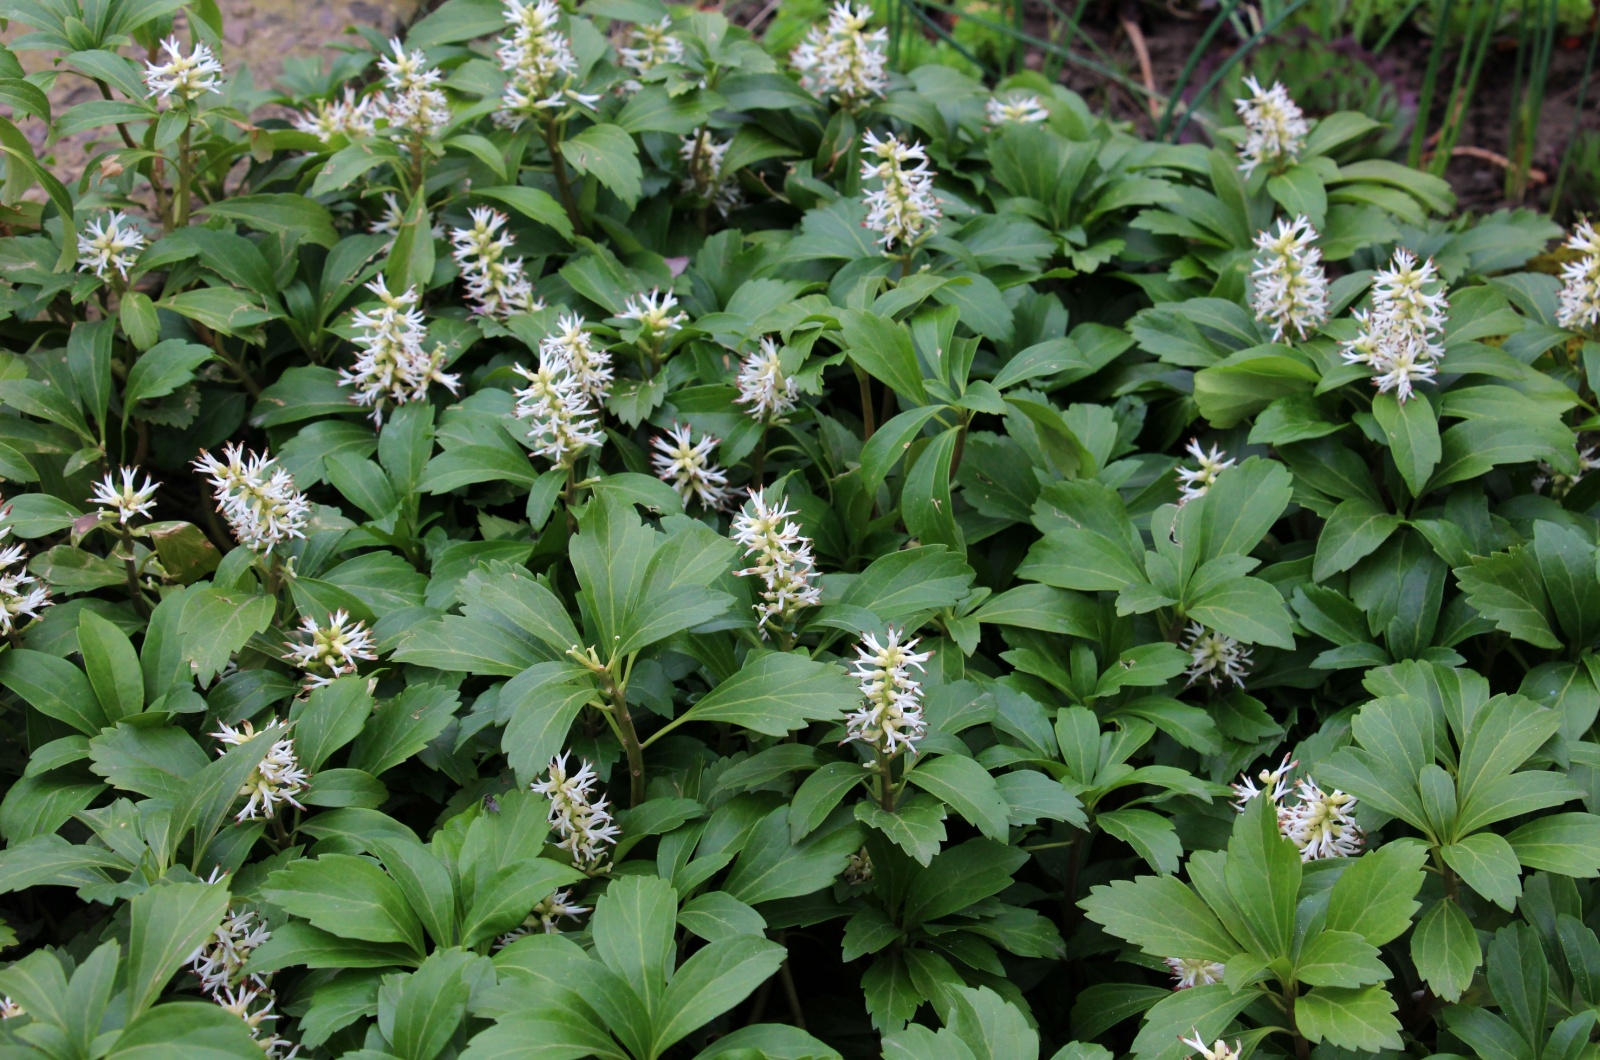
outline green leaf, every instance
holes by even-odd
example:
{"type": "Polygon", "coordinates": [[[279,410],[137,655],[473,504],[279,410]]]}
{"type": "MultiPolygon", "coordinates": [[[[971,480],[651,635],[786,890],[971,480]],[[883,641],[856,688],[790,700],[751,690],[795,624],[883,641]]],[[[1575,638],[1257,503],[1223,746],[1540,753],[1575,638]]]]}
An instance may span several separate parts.
{"type": "Polygon", "coordinates": [[[1320,986],[1297,998],[1295,1006],[1295,1022],[1300,1033],[1312,1042],[1325,1042],[1338,1048],[1375,1052],[1381,1049],[1402,1049],[1399,1021],[1393,1016],[1398,1004],[1385,986],[1374,985],[1356,989],[1320,986]]]}
{"type": "Polygon", "coordinates": [[[315,689],[307,697],[303,708],[291,713],[296,754],[302,766],[314,775],[330,756],[359,735],[373,707],[373,699],[367,688],[367,680],[357,675],[347,675],[315,689]]]}
{"type": "Polygon", "coordinates": [[[906,774],[906,780],[944,802],[991,839],[1004,842],[1009,838],[1009,809],[993,777],[973,759],[947,755],[925,762],[920,762],[906,774]]]}
{"type": "Polygon", "coordinates": [[[1348,570],[1360,560],[1374,551],[1401,525],[1402,519],[1364,497],[1342,501],[1328,517],[1317,540],[1313,577],[1318,581],[1324,581],[1336,574],[1348,570]]]}
{"type": "Polygon", "coordinates": [[[907,400],[917,405],[927,405],[928,397],[923,383],[924,376],[908,331],[894,321],[860,310],[847,310],[839,315],[846,354],[854,364],[907,400]]]}
{"type": "Polygon", "coordinates": [[[250,1034],[246,1024],[232,1013],[213,1003],[200,1001],[174,1001],[144,1012],[128,1022],[107,1054],[107,1060],[165,1060],[178,1055],[190,1060],[249,1060],[261,1052],[260,1045],[250,1034]]]}
{"type": "Polygon", "coordinates": [[[435,258],[434,237],[432,231],[433,220],[424,195],[418,194],[412,197],[399,220],[389,254],[385,273],[389,289],[395,293],[405,292],[413,286],[425,291],[433,273],[435,258]]]}
{"type": "Polygon", "coordinates": [[[1295,908],[1303,869],[1297,847],[1280,834],[1273,806],[1266,798],[1252,799],[1235,821],[1229,844],[1224,874],[1227,889],[1249,934],[1249,949],[1264,960],[1271,961],[1290,956],[1294,936],[1295,908]]]}
{"type": "Polygon", "coordinates": [[[1392,394],[1376,394],[1373,399],[1373,414],[1388,439],[1391,453],[1402,476],[1414,496],[1421,496],[1430,477],[1441,458],[1441,444],[1437,416],[1430,402],[1421,397],[1400,403],[1392,394]]]}
{"type": "Polygon", "coordinates": [[[1458,1001],[1470,984],[1482,957],[1481,946],[1472,924],[1456,902],[1442,898],[1437,900],[1417,925],[1410,944],[1410,953],[1419,973],[1437,996],[1448,1002],[1458,1001]]]}
{"type": "Polygon", "coordinates": [[[1426,877],[1422,867],[1427,858],[1427,848],[1424,844],[1391,842],[1349,861],[1329,892],[1326,921],[1327,929],[1357,933],[1374,946],[1382,946],[1401,936],[1410,926],[1412,917],[1420,906],[1415,898],[1426,877]]]}
{"type": "Polygon", "coordinates": [[[1548,815],[1524,824],[1507,835],[1505,839],[1522,865],[1529,869],[1546,871],[1577,878],[1590,878],[1600,875],[1600,816],[1588,813],[1573,812],[1548,815]]]}
{"type": "Polygon", "coordinates": [[[909,622],[912,617],[955,606],[966,596],[975,575],[963,556],[940,545],[925,545],[889,552],[877,558],[849,583],[839,600],[841,604],[866,608],[887,623],[909,622]]]}
{"type": "Polygon", "coordinates": [[[1312,936],[1302,947],[1294,966],[1294,976],[1300,982],[1314,986],[1355,987],[1381,982],[1393,975],[1382,960],[1378,949],[1353,931],[1324,930],[1312,936]]]}
{"type": "Polygon", "coordinates": [[[252,635],[265,631],[272,622],[276,600],[265,595],[250,595],[238,589],[202,588],[190,593],[182,610],[177,632],[182,645],[181,651],[195,680],[205,685],[228,664],[234,652],[244,647],[252,635]]]}
{"type": "Polygon", "coordinates": [[[1519,547],[1505,552],[1473,558],[1469,566],[1455,568],[1454,573],[1469,602],[1498,628],[1512,636],[1543,648],[1555,649],[1561,646],[1550,625],[1547,602],[1533,552],[1519,547]]]}
{"type": "Polygon", "coordinates": [[[1281,595],[1273,585],[1261,579],[1247,576],[1227,579],[1212,586],[1185,608],[1187,617],[1246,644],[1261,644],[1287,649],[1295,647],[1289,612],[1281,595]]]}
{"type": "Polygon", "coordinates": [[[1126,842],[1156,871],[1164,873],[1176,873],[1182,854],[1182,846],[1171,820],[1157,813],[1142,809],[1118,809],[1097,814],[1096,821],[1108,834],[1126,842]]]}
{"type": "Polygon", "coordinates": [[[1226,984],[1218,983],[1173,992],[1150,1008],[1133,1044],[1133,1053],[1141,1060],[1181,1060],[1192,1055],[1192,1051],[1180,1039],[1198,1037],[1208,1043],[1220,1039],[1236,1015],[1259,996],[1253,991],[1233,992],[1226,984]]]}
{"type": "Polygon", "coordinates": [[[1456,843],[1443,845],[1440,852],[1446,863],[1460,875],[1461,879],[1479,894],[1509,911],[1515,908],[1516,901],[1522,892],[1520,877],[1521,869],[1516,853],[1505,838],[1490,832],[1480,832],[1456,843]]]}
{"type": "Polygon", "coordinates": [[[261,894],[268,901],[290,913],[308,919],[312,925],[342,938],[370,942],[402,944],[419,957],[425,952],[421,924],[399,887],[370,859],[343,854],[324,854],[320,858],[296,861],[271,873],[262,886],[261,894]]]}
{"type": "Polygon", "coordinates": [[[615,119],[615,124],[627,133],[664,132],[685,136],[693,132],[706,122],[713,109],[712,101],[719,98],[706,91],[694,91],[675,96],[670,94],[665,86],[652,83],[633,93],[615,119]]]}
{"type": "Polygon", "coordinates": [[[292,241],[304,240],[331,249],[339,240],[327,207],[300,194],[280,193],[231,197],[205,206],[204,210],[213,216],[231,218],[259,231],[283,236],[292,241]]]}
{"type": "Polygon", "coordinates": [[[135,1016],[145,1011],[157,998],[173,975],[221,922],[228,907],[229,895],[226,887],[217,885],[163,882],[133,898],[129,904],[130,926],[126,971],[129,988],[128,1011],[135,1016]]]}
{"type": "Polygon", "coordinates": [[[379,1024],[395,1053],[406,1060],[434,1060],[450,1042],[463,1018],[472,984],[468,974],[469,964],[486,959],[458,949],[448,949],[431,953],[417,970],[399,981],[385,980],[379,995],[379,1024]]]}
{"type": "Polygon", "coordinates": [[[59,256],[55,266],[56,271],[63,272],[71,268],[77,257],[77,229],[71,195],[60,181],[47,169],[39,164],[30,141],[12,121],[0,117],[0,151],[29,174],[34,182],[43,189],[51,205],[55,207],[62,221],[63,227],[59,256]]]}
{"type": "Polygon", "coordinates": [[[935,857],[929,868],[916,874],[906,894],[901,920],[908,927],[921,925],[959,912],[998,893],[1011,884],[1013,875],[1027,859],[1027,853],[991,840],[978,838],[945,850],[935,857]]]}
{"type": "MultiPolygon", "coordinates": [[[[929,866],[948,836],[943,823],[946,817],[945,808],[939,801],[927,796],[914,794],[897,804],[891,813],[869,799],[856,803],[854,815],[861,823],[879,831],[924,867],[929,866]]],[[[791,815],[791,825],[800,808],[798,794],[791,815]]],[[[835,763],[853,770],[860,769],[852,763],[835,763]]],[[[859,783],[860,778],[858,774],[854,782],[859,783]]]]}
{"type": "Polygon", "coordinates": [[[374,709],[351,749],[348,765],[377,777],[418,753],[443,731],[453,718],[459,702],[459,694],[453,689],[422,685],[410,685],[391,702],[380,704],[374,709]]]}
{"type": "Polygon", "coordinates": [[[648,1012],[657,1012],[661,1005],[674,958],[674,933],[677,911],[677,893],[669,881],[649,876],[633,876],[616,881],[596,903],[592,924],[596,953],[605,964],[624,979],[648,1012]]]}
{"type": "Polygon", "coordinates": [[[1318,230],[1323,227],[1327,209],[1327,193],[1314,165],[1292,165],[1281,174],[1269,177],[1266,186],[1268,194],[1279,204],[1288,216],[1305,215],[1318,230]]]}
{"type": "Polygon", "coordinates": [[[813,834],[796,844],[791,840],[787,806],[781,806],[754,825],[722,888],[733,897],[750,905],[773,900],[809,894],[832,883],[861,845],[861,831],[854,824],[829,832],[813,834]]]}
{"type": "Polygon", "coordinates": [[[740,1003],[776,971],[786,956],[786,948],[757,936],[737,936],[710,943],[690,957],[677,971],[661,999],[659,1013],[652,1020],[652,1055],[658,1055],[690,1033],[740,1003]]]}
{"type": "Polygon", "coordinates": [[[1600,634],[1600,579],[1596,578],[1596,548],[1574,530],[1541,520],[1534,524],[1533,556],[1551,606],[1568,642],[1580,645],[1592,644],[1600,634]]]}
{"type": "Polygon", "coordinates": [[[144,686],[138,655],[127,635],[117,626],[86,608],[80,614],[78,628],[78,642],[90,683],[110,724],[140,713],[144,704],[144,686]]]}
{"type": "Polygon", "coordinates": [[[637,147],[628,132],[617,125],[603,123],[590,126],[575,136],[562,141],[560,145],[562,156],[577,172],[592,175],[631,208],[638,200],[641,193],[643,172],[637,156],[637,147]]]}
{"type": "Polygon", "coordinates": [[[859,690],[851,677],[835,664],[818,662],[795,654],[769,653],[750,660],[734,675],[715,687],[679,718],[678,723],[693,721],[732,724],[770,736],[783,736],[813,721],[836,721],[859,703],[859,690]]]}
{"type": "Polygon", "coordinates": [[[0,655],[0,683],[41,713],[66,723],[86,735],[94,735],[109,723],[90,683],[83,672],[66,660],[40,652],[14,647],[0,655]]]}
{"type": "Polygon", "coordinates": [[[1079,902],[1087,917],[1117,937],[1137,945],[1151,955],[1186,954],[1189,958],[1224,962],[1240,951],[1241,945],[1228,932],[1209,907],[1189,887],[1171,876],[1145,876],[1132,880],[1121,880],[1091,888],[1090,895],[1079,902]]]}
{"type": "Polygon", "coordinates": [[[964,554],[963,534],[956,521],[951,486],[951,470],[956,442],[960,432],[960,428],[952,428],[937,436],[923,451],[907,473],[902,495],[903,516],[907,529],[925,543],[943,545],[964,554]]]}
{"type": "Polygon", "coordinates": [[[1200,549],[1203,560],[1234,553],[1247,554],[1257,545],[1281,516],[1291,499],[1293,477],[1283,465],[1258,458],[1250,458],[1219,477],[1200,502],[1200,549]]]}
{"type": "Polygon", "coordinates": [[[263,307],[244,292],[222,287],[210,287],[189,290],[163,298],[157,305],[191,319],[224,335],[233,336],[280,317],[280,313],[263,307]]]}

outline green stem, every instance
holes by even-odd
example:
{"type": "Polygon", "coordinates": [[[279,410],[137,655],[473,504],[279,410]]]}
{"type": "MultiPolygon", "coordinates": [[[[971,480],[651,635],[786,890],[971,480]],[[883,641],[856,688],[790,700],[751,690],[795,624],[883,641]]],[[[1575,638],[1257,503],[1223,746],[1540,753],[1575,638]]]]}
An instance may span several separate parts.
{"type": "Polygon", "coordinates": [[[186,123],[180,134],[178,148],[178,180],[173,207],[173,228],[182,228],[187,225],[189,216],[192,178],[191,135],[191,126],[186,123]]]}
{"type": "Polygon", "coordinates": [[[760,438],[754,454],[752,479],[756,489],[762,488],[768,436],[770,424],[763,422],[760,438]]]}
{"type": "Polygon", "coordinates": [[[623,745],[627,757],[630,780],[630,807],[637,807],[645,801],[645,774],[643,760],[643,750],[627,706],[625,686],[618,684],[607,669],[602,679],[610,702],[610,712],[615,721],[619,738],[623,745]]]}
{"type": "Polygon", "coordinates": [[[551,160],[552,171],[556,182],[562,203],[577,234],[582,235],[586,234],[573,193],[571,183],[560,147],[560,139],[556,120],[552,118],[545,123],[546,140],[551,160]]]}
{"type": "Polygon", "coordinates": [[[881,749],[877,751],[876,770],[879,776],[879,804],[885,812],[893,813],[895,809],[895,791],[892,772],[892,758],[884,755],[881,749]]]}
{"type": "Polygon", "coordinates": [[[875,417],[871,399],[870,376],[857,364],[854,368],[858,382],[864,430],[864,442],[871,439],[876,429],[875,417]]]}
{"type": "Polygon", "coordinates": [[[121,530],[121,538],[125,552],[123,560],[126,579],[131,602],[139,616],[147,618],[152,612],[140,586],[135,558],[134,543],[131,531],[123,524],[121,530]]]}

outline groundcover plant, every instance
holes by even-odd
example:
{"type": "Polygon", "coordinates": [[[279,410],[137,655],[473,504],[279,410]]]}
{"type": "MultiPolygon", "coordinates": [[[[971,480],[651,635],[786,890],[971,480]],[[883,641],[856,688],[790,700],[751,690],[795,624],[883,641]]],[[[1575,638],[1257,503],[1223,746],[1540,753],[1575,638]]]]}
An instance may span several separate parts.
{"type": "Polygon", "coordinates": [[[1281,86],[1256,82],[1210,145],[1147,143],[1037,76],[989,89],[944,66],[894,71],[867,10],[840,5],[790,54],[773,54],[723,17],[632,0],[449,2],[397,41],[351,35],[330,68],[290,62],[281,93],[219,63],[216,6],[160,0],[7,0],[0,9],[51,62],[32,75],[0,48],[5,202],[0,250],[0,474],[6,481],[0,605],[5,791],[0,807],[0,1056],[490,1058],[1023,1058],[1447,1055],[1563,1060],[1597,1055],[1600,748],[1594,403],[1600,368],[1600,236],[1525,212],[1453,220],[1447,184],[1368,153],[1377,123],[1357,113],[1303,114],[1281,86]],[[99,139],[84,175],[64,186],[17,122],[99,139]],[[52,113],[46,88],[80,77],[104,97],[52,113]]]}

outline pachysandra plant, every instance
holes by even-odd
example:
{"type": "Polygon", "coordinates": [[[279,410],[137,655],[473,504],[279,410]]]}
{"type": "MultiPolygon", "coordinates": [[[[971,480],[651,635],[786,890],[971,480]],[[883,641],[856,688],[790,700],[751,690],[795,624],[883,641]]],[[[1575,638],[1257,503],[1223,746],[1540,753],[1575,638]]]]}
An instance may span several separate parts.
{"type": "Polygon", "coordinates": [[[0,841],[0,1053],[22,1057],[788,1058],[1585,1057],[1594,1051],[1600,957],[1600,715],[1596,233],[1524,211],[1455,218],[1449,185],[1378,154],[1372,117],[1317,113],[1295,71],[1247,80],[1245,99],[1194,104],[1168,142],[1152,142],[1035,71],[985,85],[950,67],[918,66],[868,6],[836,4],[780,45],[708,9],[449,0],[395,40],[367,33],[261,87],[232,56],[209,8],[16,1],[4,11],[55,64],[33,75],[0,46],[0,141],[8,158],[0,231],[0,635],[0,841]],[[32,145],[93,133],[81,175],[32,145]],[[63,72],[91,82],[93,100],[67,105],[42,93],[63,72]]]}

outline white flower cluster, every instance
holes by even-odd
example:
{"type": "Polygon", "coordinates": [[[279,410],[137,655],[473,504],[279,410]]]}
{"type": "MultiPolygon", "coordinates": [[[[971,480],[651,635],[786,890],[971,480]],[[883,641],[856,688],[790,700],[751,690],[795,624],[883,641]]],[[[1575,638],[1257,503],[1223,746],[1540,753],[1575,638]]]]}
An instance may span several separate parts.
{"type": "Polygon", "coordinates": [[[1358,799],[1339,790],[1325,792],[1310,778],[1301,778],[1293,787],[1294,803],[1288,802],[1290,772],[1299,764],[1286,756],[1277,770],[1259,773],[1260,787],[1245,774],[1233,787],[1236,799],[1235,808],[1241,811],[1252,798],[1265,795],[1274,805],[1280,833],[1299,849],[1302,861],[1358,856],[1364,841],[1364,833],[1352,815],[1358,799]]]}
{"type": "Polygon", "coordinates": [[[1199,959],[1177,958],[1167,958],[1163,961],[1168,967],[1175,981],[1174,990],[1188,989],[1197,986],[1211,985],[1223,981],[1225,973],[1225,965],[1214,961],[1199,959]]]}
{"type": "Polygon", "coordinates": [[[1578,470],[1573,474],[1567,474],[1557,470],[1546,461],[1540,461],[1537,465],[1538,471],[1530,483],[1533,490],[1540,491],[1549,486],[1549,494],[1552,498],[1561,499],[1589,473],[1600,467],[1600,458],[1594,445],[1578,450],[1578,470]]]}
{"type": "MultiPolygon", "coordinates": [[[[533,452],[558,466],[571,467],[585,448],[602,445],[605,437],[592,396],[579,372],[571,343],[564,347],[548,337],[540,343],[538,369],[530,371],[518,363],[512,369],[529,382],[528,387],[515,391],[515,417],[531,421],[527,437],[534,442],[533,452]]],[[[581,318],[574,317],[572,325],[564,330],[577,341],[587,342],[587,335],[581,331],[581,318]]],[[[609,369],[602,366],[608,386],[610,377],[609,369]]],[[[570,318],[562,318],[565,326],[570,318]]]]}
{"type": "MultiPolygon", "coordinates": [[[[270,748],[240,788],[238,794],[247,797],[247,804],[235,817],[240,821],[275,817],[280,803],[286,803],[298,809],[305,809],[294,797],[306,790],[310,776],[298,763],[292,738],[283,735],[270,748]]],[[[221,756],[230,747],[245,743],[257,735],[250,721],[244,721],[239,729],[220,722],[220,731],[210,734],[224,745],[218,752],[221,756]]]]}
{"type": "Polygon", "coordinates": [[[1416,382],[1434,379],[1445,349],[1439,340],[1447,321],[1448,303],[1432,260],[1419,264],[1415,255],[1405,248],[1396,248],[1389,269],[1379,271],[1374,277],[1370,309],[1353,314],[1361,328],[1356,338],[1345,343],[1342,357],[1346,363],[1367,365],[1373,373],[1373,383],[1381,394],[1393,391],[1401,403],[1414,396],[1416,382]]]}
{"type": "Polygon", "coordinates": [[[189,54],[184,56],[178,37],[170,36],[161,43],[170,60],[162,65],[147,60],[143,78],[148,89],[157,99],[166,100],[176,96],[191,102],[206,93],[220,93],[224,69],[206,44],[196,41],[189,54]]]}
{"type": "Polygon", "coordinates": [[[553,0],[537,0],[533,3],[507,0],[504,16],[511,32],[501,38],[497,56],[506,80],[501,109],[495,116],[495,122],[514,129],[533,115],[562,107],[570,101],[592,106],[600,97],[577,92],[569,86],[579,68],[567,37],[556,29],[562,10],[553,0]]]}
{"type": "Polygon", "coordinates": [[[748,503],[732,520],[729,534],[735,542],[744,547],[746,556],[756,555],[755,563],[749,568],[734,572],[739,576],[759,575],[764,584],[760,603],[755,605],[762,636],[766,637],[770,629],[785,626],[801,608],[820,605],[821,587],[813,583],[817,579],[811,541],[801,534],[797,523],[790,521],[796,513],[780,503],[775,507],[767,503],[764,488],[751,493],[748,503]]]}
{"type": "MultiPolygon", "coordinates": [[[[251,952],[269,939],[272,934],[252,910],[236,911],[230,907],[221,923],[213,931],[210,937],[191,954],[185,962],[199,979],[202,990],[214,997],[234,985],[251,952]]],[[[250,982],[257,988],[266,986],[261,977],[251,975],[250,982]]]]}
{"type": "Polygon", "coordinates": [[[618,318],[636,322],[640,329],[640,340],[653,349],[659,349],[666,337],[671,333],[680,329],[689,316],[683,312],[670,312],[679,304],[672,292],[653,289],[648,293],[628,297],[618,318]]]}
{"type": "Polygon", "coordinates": [[[1028,124],[1045,122],[1049,117],[1049,112],[1042,104],[1038,96],[1015,94],[1006,97],[994,96],[986,101],[986,115],[989,126],[995,127],[1005,124],[1028,124]]]}
{"type": "Polygon", "coordinates": [[[576,919],[589,913],[592,909],[575,904],[569,890],[559,890],[537,903],[522,924],[499,937],[495,948],[502,948],[519,938],[536,933],[555,934],[560,932],[559,920],[563,918],[576,919]]]}
{"type": "Polygon", "coordinates": [[[858,648],[852,676],[857,678],[865,706],[846,717],[847,733],[844,742],[859,740],[874,747],[879,758],[890,758],[904,751],[916,754],[916,743],[926,735],[927,727],[922,711],[920,683],[911,676],[911,667],[921,671],[932,652],[915,653],[916,638],[900,643],[903,631],[890,627],[882,645],[873,634],[863,634],[863,644],[858,648]]]}
{"type": "Polygon", "coordinates": [[[470,210],[473,228],[454,228],[450,235],[454,259],[459,268],[475,313],[504,320],[514,314],[531,312],[543,308],[543,303],[536,300],[522,259],[506,257],[515,244],[511,234],[499,232],[508,220],[505,213],[486,207],[470,210]]]}
{"type": "Polygon", "coordinates": [[[357,672],[359,660],[373,661],[377,659],[371,633],[361,621],[352,621],[347,611],[341,609],[329,615],[327,626],[320,626],[313,615],[303,617],[299,632],[307,638],[304,642],[284,642],[289,651],[280,657],[306,672],[306,691],[330,684],[336,678],[357,672]]]}
{"type": "Polygon", "coordinates": [[[351,138],[373,134],[375,130],[375,102],[387,102],[383,97],[358,99],[353,88],[346,87],[340,99],[316,101],[314,109],[298,113],[292,121],[295,129],[326,141],[339,133],[351,138]]]}
{"type": "MultiPolygon", "coordinates": [[[[384,204],[384,214],[369,226],[369,233],[396,236],[405,218],[405,212],[394,193],[385,191],[381,196],[384,204]]],[[[443,225],[433,221],[431,211],[423,211],[429,223],[430,236],[434,239],[444,238],[446,233],[443,225]]],[[[385,252],[389,251],[393,245],[392,240],[383,247],[385,252]]]]}
{"type": "Polygon", "coordinates": [[[146,243],[146,237],[126,214],[112,210],[106,216],[89,221],[77,235],[78,265],[80,270],[91,272],[103,281],[109,281],[114,271],[124,282],[146,243]]]}
{"type": "Polygon", "coordinates": [[[1180,481],[1180,506],[1205,495],[1221,473],[1235,464],[1234,458],[1227,458],[1219,447],[1213,445],[1208,452],[1202,449],[1197,439],[1191,439],[1185,450],[1199,463],[1198,469],[1177,468],[1176,473],[1180,481]]]}
{"type": "Polygon", "coordinates": [[[685,137],[680,147],[680,156],[686,164],[685,176],[680,187],[684,193],[702,201],[726,215],[738,206],[741,200],[741,192],[732,174],[723,171],[723,162],[733,140],[719,140],[707,126],[685,137]]]}
{"type": "MultiPolygon", "coordinates": [[[[8,636],[21,627],[21,618],[38,619],[43,609],[51,605],[48,587],[26,571],[27,551],[21,543],[14,543],[0,549],[0,634],[8,636]]],[[[0,527],[0,541],[10,534],[12,527],[4,525],[0,527]]],[[[0,520],[8,520],[11,510],[8,506],[0,510],[0,520]]]]}
{"type": "Polygon", "coordinates": [[[629,47],[619,47],[618,52],[622,65],[634,75],[634,79],[625,82],[624,87],[627,91],[638,92],[642,86],[638,80],[659,65],[682,61],[685,49],[683,41],[671,33],[671,17],[664,17],[657,23],[643,23],[633,26],[629,47]]]}
{"type": "Polygon", "coordinates": [[[666,434],[654,436],[652,460],[657,477],[671,485],[687,505],[691,499],[698,499],[702,507],[708,510],[720,510],[728,500],[729,492],[725,471],[715,463],[712,456],[719,439],[704,434],[698,442],[693,441],[690,427],[674,423],[666,434]]]}
{"type": "Polygon", "coordinates": [[[1244,83],[1251,93],[1249,98],[1235,100],[1236,108],[1247,129],[1247,137],[1239,152],[1241,161],[1238,167],[1248,178],[1259,165],[1273,165],[1286,160],[1292,161],[1298,156],[1310,127],[1282,84],[1275,81],[1270,89],[1264,91],[1255,77],[1246,77],[1244,83]]]}
{"type": "Polygon", "coordinates": [[[352,400],[358,405],[371,408],[371,420],[379,425],[388,406],[426,400],[429,384],[437,382],[455,394],[459,385],[459,376],[442,372],[446,355],[445,346],[436,343],[431,351],[423,349],[427,335],[424,315],[418,306],[421,297],[415,285],[398,295],[391,294],[382,275],[365,285],[382,303],[377,312],[355,311],[350,323],[361,331],[351,340],[360,348],[354,364],[339,371],[339,385],[353,387],[352,400]]]}
{"type": "Polygon", "coordinates": [[[117,475],[108,472],[100,482],[94,484],[89,502],[100,507],[103,515],[116,518],[119,524],[125,526],[137,517],[147,517],[155,506],[154,495],[157,489],[156,483],[146,474],[143,486],[135,485],[140,470],[133,467],[121,467],[120,472],[120,486],[117,482],[117,475]]]}
{"type": "Polygon", "coordinates": [[[1261,231],[1255,241],[1256,248],[1264,253],[1253,261],[1252,307],[1257,320],[1272,326],[1274,342],[1282,342],[1291,331],[1295,338],[1303,339],[1328,319],[1328,284],[1321,262],[1321,251],[1313,245],[1319,235],[1304,215],[1291,220],[1280,220],[1276,233],[1261,231]]]}
{"type": "Polygon", "coordinates": [[[867,31],[872,12],[869,5],[855,6],[848,2],[838,2],[831,9],[826,26],[814,26],[790,57],[791,64],[799,73],[802,87],[820,97],[828,97],[847,107],[854,107],[870,97],[883,95],[887,84],[887,29],[867,31]]]}
{"type": "Polygon", "coordinates": [[[247,453],[241,443],[232,443],[224,448],[225,462],[217,459],[204,450],[193,463],[195,469],[209,476],[218,510],[223,515],[239,543],[254,551],[269,555],[273,549],[293,538],[304,538],[304,529],[310,518],[310,504],[306,497],[296,489],[292,475],[265,453],[247,453]]]}
{"type": "Polygon", "coordinates": [[[1234,638],[1210,629],[1197,622],[1191,622],[1187,628],[1187,640],[1179,647],[1191,657],[1191,662],[1186,671],[1189,686],[1204,677],[1215,688],[1230,680],[1239,687],[1244,687],[1244,677],[1251,665],[1251,649],[1234,638]]]}
{"type": "Polygon", "coordinates": [[[1236,1040],[1231,1049],[1223,1039],[1215,1040],[1214,1045],[1208,1049],[1197,1030],[1192,1030],[1193,1038],[1179,1038],[1182,1044],[1198,1051],[1190,1056],[1199,1060],[1238,1060],[1242,1055],[1242,1041],[1236,1040]]]}
{"type": "Polygon", "coordinates": [[[614,378],[611,353],[607,350],[597,347],[583,317],[574,313],[565,313],[557,319],[557,331],[541,340],[539,350],[541,358],[549,357],[554,363],[562,365],[573,375],[584,394],[598,405],[608,397],[614,378]]]}
{"type": "Polygon", "coordinates": [[[532,792],[545,795],[549,801],[548,822],[550,829],[560,837],[557,846],[571,853],[575,865],[586,872],[595,873],[604,870],[609,850],[621,835],[621,828],[614,824],[605,797],[595,798],[594,789],[598,779],[592,764],[584,759],[576,773],[568,774],[567,753],[552,758],[546,780],[533,782],[532,792]]]}
{"type": "Polygon", "coordinates": [[[756,421],[773,423],[798,405],[798,383],[784,372],[778,343],[769,337],[762,337],[757,350],[743,357],[736,378],[738,393],[734,403],[748,406],[747,411],[756,421]]]}
{"type": "Polygon", "coordinates": [[[221,991],[214,999],[223,1008],[243,1020],[267,1060],[292,1060],[299,1055],[300,1046],[291,1044],[264,1025],[278,1020],[278,1014],[272,1011],[276,999],[271,992],[258,988],[221,991]],[[258,1008],[251,1009],[263,997],[265,1002],[258,1008]]]}
{"type": "Polygon", "coordinates": [[[425,54],[420,49],[406,53],[398,37],[389,41],[392,52],[379,60],[378,67],[384,75],[388,91],[372,98],[372,108],[387,119],[389,135],[427,139],[439,133],[452,120],[448,98],[439,86],[443,78],[442,73],[428,64],[425,54]]]}
{"type": "Polygon", "coordinates": [[[1600,236],[1590,222],[1586,220],[1579,223],[1564,245],[1581,256],[1576,260],[1563,263],[1561,269],[1563,285],[1559,295],[1557,322],[1560,327],[1575,330],[1593,330],[1600,321],[1600,236]]]}
{"type": "Polygon", "coordinates": [[[863,198],[869,212],[864,227],[881,234],[877,241],[889,253],[898,244],[904,252],[913,249],[929,232],[942,215],[933,191],[934,172],[928,166],[924,147],[919,143],[906,143],[892,133],[881,141],[869,130],[863,133],[865,145],[862,153],[875,160],[862,163],[862,179],[881,181],[880,187],[866,192],[863,198]]]}

